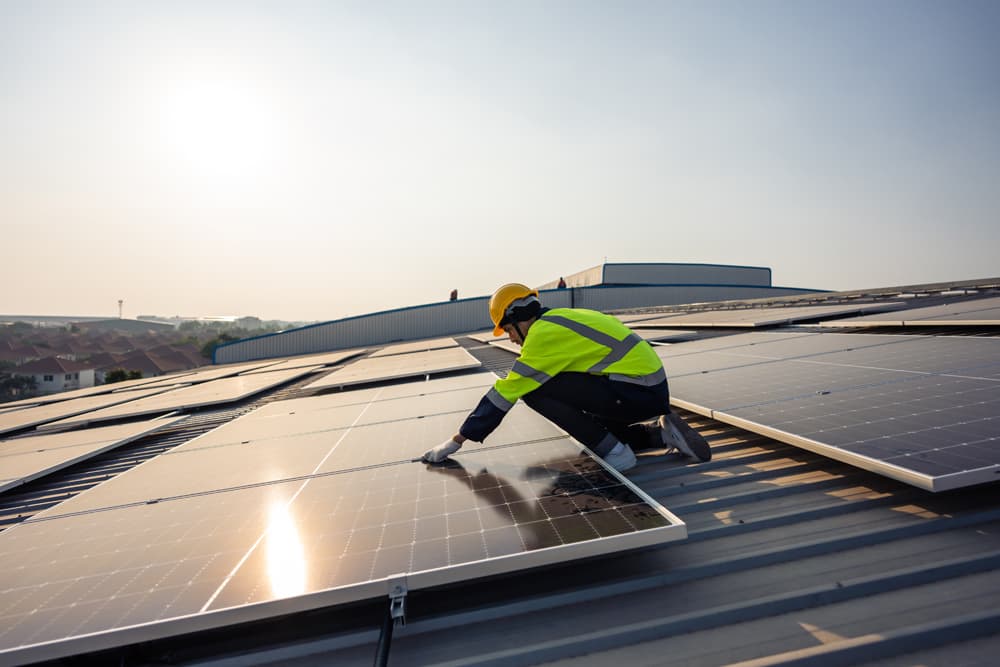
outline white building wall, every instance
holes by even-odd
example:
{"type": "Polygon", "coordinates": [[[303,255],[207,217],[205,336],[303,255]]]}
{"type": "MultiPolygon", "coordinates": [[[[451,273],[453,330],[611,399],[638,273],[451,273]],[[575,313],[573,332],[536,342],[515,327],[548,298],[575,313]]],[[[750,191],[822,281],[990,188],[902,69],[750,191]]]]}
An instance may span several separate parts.
{"type": "Polygon", "coordinates": [[[48,394],[95,386],[95,372],[92,368],[68,373],[62,372],[31,374],[30,377],[34,378],[36,388],[39,392],[48,394]]]}
{"type": "MultiPolygon", "coordinates": [[[[768,287],[772,285],[770,268],[732,265],[679,263],[606,263],[564,277],[568,287],[581,287],[605,285],[672,285],[757,286],[768,287]]],[[[543,289],[556,288],[558,279],[542,285],[543,289]]]]}

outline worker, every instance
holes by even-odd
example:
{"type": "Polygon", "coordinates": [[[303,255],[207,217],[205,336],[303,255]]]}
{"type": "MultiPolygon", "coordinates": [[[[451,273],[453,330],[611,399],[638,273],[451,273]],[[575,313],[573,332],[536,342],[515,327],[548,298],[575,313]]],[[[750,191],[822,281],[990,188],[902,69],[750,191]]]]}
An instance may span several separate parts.
{"type": "Polygon", "coordinates": [[[423,461],[437,464],[459,450],[467,440],[482,442],[498,425],[519,399],[590,449],[616,470],[625,471],[636,465],[635,451],[666,448],[702,462],[712,459],[709,444],[670,409],[667,379],[662,363],[650,345],[613,316],[591,310],[574,308],[544,308],[537,291],[517,282],[501,286],[490,299],[489,312],[497,338],[506,332],[512,342],[521,346],[521,352],[507,377],[496,381],[452,438],[424,453],[423,461]]]}

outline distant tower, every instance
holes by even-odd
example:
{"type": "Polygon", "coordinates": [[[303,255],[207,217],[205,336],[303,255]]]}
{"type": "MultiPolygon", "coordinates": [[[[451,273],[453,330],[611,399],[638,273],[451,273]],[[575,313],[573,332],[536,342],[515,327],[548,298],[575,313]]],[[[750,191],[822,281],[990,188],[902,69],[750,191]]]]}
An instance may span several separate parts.
{"type": "Polygon", "coordinates": [[[119,315],[119,319],[122,319],[122,312],[123,300],[119,298],[118,303],[119,315]]]}

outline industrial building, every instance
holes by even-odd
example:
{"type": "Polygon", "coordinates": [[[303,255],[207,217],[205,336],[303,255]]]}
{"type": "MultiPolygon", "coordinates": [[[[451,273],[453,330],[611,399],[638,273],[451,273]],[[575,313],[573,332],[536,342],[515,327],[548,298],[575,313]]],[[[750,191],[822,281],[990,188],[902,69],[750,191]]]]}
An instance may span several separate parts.
{"type": "MultiPolygon", "coordinates": [[[[567,289],[557,289],[557,280],[540,286],[545,303],[551,307],[575,307],[612,311],[649,307],[812,294],[822,290],[772,286],[770,268],[703,264],[656,263],[646,264],[605,264],[567,277],[567,289]]],[[[215,364],[301,354],[479,331],[491,326],[486,305],[490,295],[396,309],[310,325],[277,333],[233,342],[217,348],[214,358],[215,364]]]]}

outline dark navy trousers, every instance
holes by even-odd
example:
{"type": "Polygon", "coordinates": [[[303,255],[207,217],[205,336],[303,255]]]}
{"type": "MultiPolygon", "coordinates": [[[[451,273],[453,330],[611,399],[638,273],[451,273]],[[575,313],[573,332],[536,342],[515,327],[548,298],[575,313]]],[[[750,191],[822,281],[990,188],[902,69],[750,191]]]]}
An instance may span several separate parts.
{"type": "Polygon", "coordinates": [[[522,398],[527,405],[557,425],[600,456],[604,456],[620,441],[640,449],[649,449],[650,428],[640,423],[670,412],[667,381],[648,387],[632,383],[612,380],[608,376],[568,372],[558,374],[522,398]]]}

